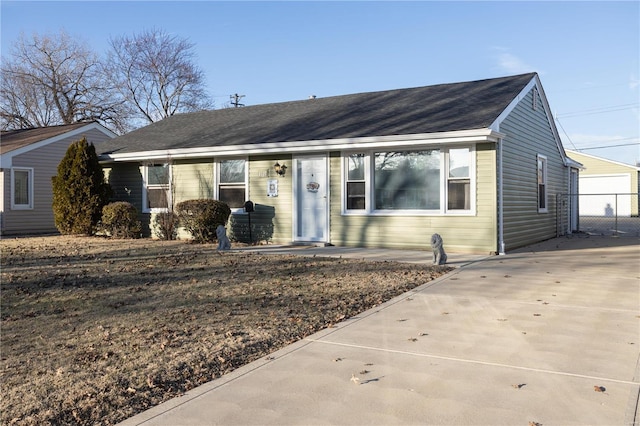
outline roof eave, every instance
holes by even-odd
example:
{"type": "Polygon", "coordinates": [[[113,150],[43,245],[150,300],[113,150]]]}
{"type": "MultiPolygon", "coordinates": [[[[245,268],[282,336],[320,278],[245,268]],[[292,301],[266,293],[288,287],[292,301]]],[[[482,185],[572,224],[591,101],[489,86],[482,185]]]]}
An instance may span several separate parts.
{"type": "Polygon", "coordinates": [[[76,136],[91,130],[96,129],[100,131],[111,138],[118,136],[116,134],[99,123],[95,122],[91,122],[86,124],[86,125],[73,130],[68,131],[55,136],[44,139],[39,141],[7,152],[0,155],[0,168],[8,168],[12,167],[12,163],[13,157],[24,154],[25,153],[59,141],[63,139],[76,136]]]}
{"type": "Polygon", "coordinates": [[[499,132],[501,124],[517,105],[528,93],[533,87],[536,87],[542,100],[543,107],[549,120],[550,127],[556,143],[560,156],[562,157],[563,163],[566,167],[580,167],[572,163],[575,161],[568,158],[564,149],[559,133],[555,124],[547,98],[538,75],[536,73],[530,81],[510,103],[489,127],[499,132]]]}
{"type": "Polygon", "coordinates": [[[372,149],[382,148],[386,149],[415,147],[427,145],[462,144],[489,142],[496,142],[505,135],[488,128],[481,128],[468,130],[419,134],[394,135],[390,136],[378,136],[316,140],[288,141],[214,147],[206,147],[145,151],[117,154],[103,154],[99,156],[101,163],[141,161],[168,159],[181,159],[216,156],[222,157],[277,153],[323,152],[330,151],[372,149]]]}

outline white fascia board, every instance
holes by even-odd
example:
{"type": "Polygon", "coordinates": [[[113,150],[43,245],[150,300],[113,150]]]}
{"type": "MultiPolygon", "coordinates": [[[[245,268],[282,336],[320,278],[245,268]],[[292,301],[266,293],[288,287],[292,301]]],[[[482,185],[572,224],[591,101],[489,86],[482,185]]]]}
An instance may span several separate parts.
{"type": "Polygon", "coordinates": [[[117,135],[113,132],[98,123],[88,123],[87,125],[61,134],[8,152],[4,154],[0,155],[0,168],[8,168],[12,167],[12,160],[14,156],[17,156],[33,150],[38,149],[49,144],[54,143],[66,138],[76,136],[91,130],[97,130],[114,139],[117,135]]]}
{"type": "Polygon", "coordinates": [[[567,156],[565,165],[571,168],[582,170],[586,170],[586,167],[581,163],[567,156]]]}
{"type": "MultiPolygon", "coordinates": [[[[630,168],[631,170],[640,171],[640,167],[635,166],[628,164],[612,160],[607,159],[600,157],[573,150],[566,150],[569,154],[570,155],[573,153],[588,157],[595,160],[602,161],[607,163],[616,164],[614,165],[630,168]]],[[[577,161],[575,160],[571,160],[573,161],[577,163],[577,161]]]]}
{"type": "Polygon", "coordinates": [[[563,146],[545,93],[537,73],[531,80],[511,102],[489,127],[494,130],[500,132],[500,125],[515,108],[518,104],[529,92],[532,88],[536,87],[539,94],[542,100],[542,104],[544,109],[559,152],[563,160],[563,165],[570,167],[577,167],[573,164],[575,161],[569,159],[567,156],[563,146]]]}
{"type": "Polygon", "coordinates": [[[407,148],[427,145],[458,144],[467,144],[471,142],[495,142],[505,136],[498,132],[485,128],[450,132],[354,138],[267,143],[240,145],[236,146],[208,147],[168,150],[146,151],[118,154],[104,155],[107,159],[102,160],[102,163],[167,159],[179,159],[203,157],[209,156],[224,157],[244,155],[277,153],[324,152],[328,150],[351,150],[385,148],[385,149],[402,147],[407,148]]]}

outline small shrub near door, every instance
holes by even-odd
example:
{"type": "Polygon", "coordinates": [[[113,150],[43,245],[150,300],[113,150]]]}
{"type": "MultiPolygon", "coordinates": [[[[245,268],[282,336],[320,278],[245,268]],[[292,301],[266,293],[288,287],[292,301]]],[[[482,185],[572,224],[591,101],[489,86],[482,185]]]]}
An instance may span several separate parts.
{"type": "Polygon", "coordinates": [[[154,233],[159,239],[164,240],[175,240],[177,237],[177,233],[179,224],[178,217],[172,210],[168,212],[164,212],[156,213],[153,220],[153,229],[154,233]]]}
{"type": "Polygon", "coordinates": [[[138,217],[138,213],[136,209],[131,203],[125,202],[113,202],[103,207],[102,214],[102,228],[107,234],[113,238],[139,238],[141,234],[141,223],[138,217]]]}
{"type": "Polygon", "coordinates": [[[190,233],[194,241],[199,243],[212,242],[216,241],[216,229],[219,224],[225,226],[231,214],[231,210],[227,204],[218,200],[206,199],[196,199],[181,202],[176,205],[176,211],[181,226],[190,233]]]}

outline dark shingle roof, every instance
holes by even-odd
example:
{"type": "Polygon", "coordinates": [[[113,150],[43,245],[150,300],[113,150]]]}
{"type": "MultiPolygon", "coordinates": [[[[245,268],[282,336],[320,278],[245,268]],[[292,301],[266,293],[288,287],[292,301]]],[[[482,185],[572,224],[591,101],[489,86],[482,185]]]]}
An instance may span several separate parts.
{"type": "Polygon", "coordinates": [[[305,100],[199,112],[176,115],[101,144],[98,148],[102,154],[116,154],[145,151],[257,144],[263,143],[428,133],[487,128],[531,80],[535,73],[468,82],[338,96],[305,100]]]}
{"type": "Polygon", "coordinates": [[[6,131],[2,131],[0,135],[0,155],[44,140],[45,140],[91,124],[93,122],[79,123],[64,125],[25,129],[6,131]]]}

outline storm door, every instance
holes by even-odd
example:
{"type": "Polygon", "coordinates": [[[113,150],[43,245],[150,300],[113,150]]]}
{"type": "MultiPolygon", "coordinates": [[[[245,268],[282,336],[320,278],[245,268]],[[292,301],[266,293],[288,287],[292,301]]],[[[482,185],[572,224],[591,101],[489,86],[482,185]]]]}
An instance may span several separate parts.
{"type": "Polygon", "coordinates": [[[312,157],[299,157],[294,160],[294,172],[293,176],[294,182],[294,241],[328,242],[328,187],[327,156],[314,156],[312,157]]]}

